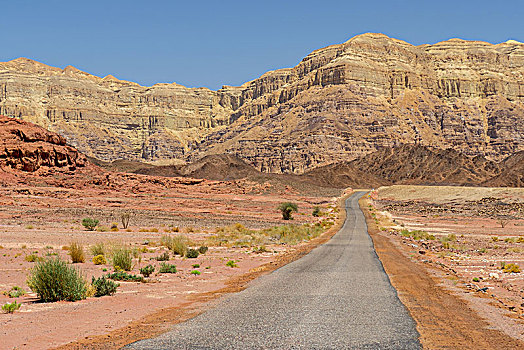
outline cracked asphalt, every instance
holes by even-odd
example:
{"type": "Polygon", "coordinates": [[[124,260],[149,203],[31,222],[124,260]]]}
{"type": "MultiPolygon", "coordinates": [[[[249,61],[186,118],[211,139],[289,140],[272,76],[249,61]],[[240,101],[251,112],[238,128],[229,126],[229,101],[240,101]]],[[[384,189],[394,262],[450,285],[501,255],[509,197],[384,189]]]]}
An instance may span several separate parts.
{"type": "Polygon", "coordinates": [[[222,299],[215,307],[184,323],[175,325],[172,330],[158,337],[129,344],[128,349],[421,349],[415,323],[398,297],[374,250],[371,238],[368,234],[364,216],[358,205],[358,200],[365,192],[356,192],[346,202],[347,218],[343,227],[331,240],[315,249],[304,257],[252,282],[248,288],[241,292],[222,299]]]}

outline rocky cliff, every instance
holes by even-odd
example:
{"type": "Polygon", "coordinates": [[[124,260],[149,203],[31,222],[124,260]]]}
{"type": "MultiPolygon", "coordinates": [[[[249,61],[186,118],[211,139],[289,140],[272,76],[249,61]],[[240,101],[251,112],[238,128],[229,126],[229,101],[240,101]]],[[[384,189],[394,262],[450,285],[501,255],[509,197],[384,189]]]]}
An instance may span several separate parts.
{"type": "Polygon", "coordinates": [[[6,167],[27,172],[34,172],[43,167],[62,169],[65,171],[73,171],[79,167],[83,167],[87,165],[87,160],[85,156],[66,144],[66,140],[61,136],[55,133],[50,132],[38,126],[21,120],[0,115],[0,170],[6,167]]]}
{"type": "Polygon", "coordinates": [[[29,119],[65,136],[70,143],[89,155],[105,160],[123,159],[140,160],[194,160],[208,154],[234,154],[262,171],[301,173],[314,167],[354,158],[381,148],[407,144],[418,144],[437,149],[451,148],[471,156],[481,155],[498,162],[512,153],[524,150],[524,44],[512,41],[495,45],[483,42],[455,39],[431,45],[414,46],[381,34],[362,34],[342,43],[314,51],[293,68],[272,71],[239,87],[226,86],[219,90],[190,89],[174,84],[158,84],[149,88],[110,77],[98,78],[69,67],[62,70],[24,59],[0,64],[0,112],[29,119]]]}

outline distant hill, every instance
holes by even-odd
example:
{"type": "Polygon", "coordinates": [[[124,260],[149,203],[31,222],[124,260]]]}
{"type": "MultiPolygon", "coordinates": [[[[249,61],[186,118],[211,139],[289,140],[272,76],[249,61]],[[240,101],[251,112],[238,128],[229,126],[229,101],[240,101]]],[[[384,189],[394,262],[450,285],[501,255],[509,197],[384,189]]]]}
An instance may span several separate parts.
{"type": "Polygon", "coordinates": [[[470,157],[451,149],[441,150],[418,145],[402,145],[392,148],[384,148],[365,156],[346,162],[340,162],[316,168],[301,175],[263,173],[241,159],[230,155],[211,155],[185,165],[165,166],[157,166],[127,162],[106,163],[106,168],[156,176],[205,178],[211,180],[225,181],[243,179],[262,181],[276,180],[290,184],[309,184],[326,188],[369,188],[395,184],[454,185],[463,185],[476,186],[480,185],[522,187],[524,174],[524,152],[519,152],[499,163],[492,162],[480,156],[470,157]],[[129,165],[128,169],[123,165],[129,165]]]}

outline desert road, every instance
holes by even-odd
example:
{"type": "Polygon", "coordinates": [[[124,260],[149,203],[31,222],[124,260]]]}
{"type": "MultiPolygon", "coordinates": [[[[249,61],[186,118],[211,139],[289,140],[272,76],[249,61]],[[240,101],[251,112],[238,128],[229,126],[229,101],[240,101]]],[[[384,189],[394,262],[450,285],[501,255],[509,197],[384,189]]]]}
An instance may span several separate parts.
{"type": "Polygon", "coordinates": [[[357,192],[346,201],[347,218],[343,227],[331,240],[315,249],[304,257],[252,282],[246,290],[222,299],[215,307],[184,323],[175,325],[171,331],[158,337],[131,344],[127,348],[136,349],[421,349],[415,323],[399,299],[374,250],[371,238],[368,234],[364,216],[358,205],[358,200],[365,192],[357,192]]]}

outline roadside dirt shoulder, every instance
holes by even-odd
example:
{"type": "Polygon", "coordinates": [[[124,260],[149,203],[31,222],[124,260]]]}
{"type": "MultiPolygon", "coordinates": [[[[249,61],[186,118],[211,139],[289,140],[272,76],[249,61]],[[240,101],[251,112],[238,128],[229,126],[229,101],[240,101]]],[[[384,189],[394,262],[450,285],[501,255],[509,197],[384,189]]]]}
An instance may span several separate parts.
{"type": "Polygon", "coordinates": [[[366,217],[369,232],[374,243],[375,249],[393,285],[396,289],[401,300],[417,323],[417,329],[420,334],[420,341],[425,349],[524,349],[524,342],[512,338],[500,331],[489,328],[489,324],[467,305],[468,303],[443,287],[439,277],[430,273],[426,267],[412,261],[387,237],[382,235],[367,208],[366,198],[364,196],[359,203],[366,217]]]}

